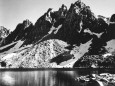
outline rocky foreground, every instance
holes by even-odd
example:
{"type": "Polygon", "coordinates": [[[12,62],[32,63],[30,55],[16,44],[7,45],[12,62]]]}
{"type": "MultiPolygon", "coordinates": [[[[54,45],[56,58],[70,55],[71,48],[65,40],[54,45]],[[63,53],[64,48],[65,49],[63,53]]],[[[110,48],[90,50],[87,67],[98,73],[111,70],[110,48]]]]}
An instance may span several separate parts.
{"type": "Polygon", "coordinates": [[[102,73],[100,74],[95,74],[83,76],[77,77],[76,80],[77,81],[81,83],[86,83],[86,86],[89,86],[87,85],[91,86],[92,85],[95,86],[95,84],[93,83],[96,82],[100,85],[96,85],[97,86],[115,86],[115,74],[106,73],[102,73]],[[94,85],[93,85],[93,84],[94,84],[94,85]]]}

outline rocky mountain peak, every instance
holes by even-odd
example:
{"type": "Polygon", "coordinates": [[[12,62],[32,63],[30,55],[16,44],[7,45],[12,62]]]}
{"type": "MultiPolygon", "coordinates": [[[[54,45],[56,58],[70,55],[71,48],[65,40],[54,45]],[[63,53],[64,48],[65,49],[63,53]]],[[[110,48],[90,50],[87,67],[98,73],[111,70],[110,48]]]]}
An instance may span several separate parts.
{"type": "Polygon", "coordinates": [[[61,17],[65,17],[67,12],[67,6],[63,4],[62,5],[59,9],[58,11],[58,15],[61,17]]]}
{"type": "Polygon", "coordinates": [[[0,38],[5,38],[9,35],[10,31],[4,27],[2,26],[0,26],[0,38]]]}
{"type": "Polygon", "coordinates": [[[110,19],[110,22],[115,22],[115,14],[113,14],[110,19]]]}
{"type": "Polygon", "coordinates": [[[32,23],[32,22],[27,19],[23,21],[24,26],[25,28],[29,27],[32,23]]]}

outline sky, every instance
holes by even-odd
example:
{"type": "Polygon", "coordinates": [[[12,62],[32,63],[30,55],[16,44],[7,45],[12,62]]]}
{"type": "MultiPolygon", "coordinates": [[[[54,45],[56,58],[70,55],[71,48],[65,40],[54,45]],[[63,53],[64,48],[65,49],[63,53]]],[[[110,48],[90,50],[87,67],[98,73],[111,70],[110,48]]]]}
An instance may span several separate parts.
{"type": "MultiPolygon", "coordinates": [[[[24,21],[22,20],[28,19],[34,24],[40,16],[44,14],[48,9],[49,8],[53,8],[54,11],[59,9],[59,6],[60,8],[62,4],[64,4],[69,8],[71,4],[72,3],[73,3],[78,0],[0,0],[0,26],[2,26],[6,27],[6,28],[11,30],[11,31],[15,29],[18,23],[22,23],[24,21]]],[[[83,2],[91,8],[92,12],[94,12],[94,14],[98,15],[102,15],[108,17],[109,17],[113,14],[115,13],[115,0],[80,0],[83,2]]]]}

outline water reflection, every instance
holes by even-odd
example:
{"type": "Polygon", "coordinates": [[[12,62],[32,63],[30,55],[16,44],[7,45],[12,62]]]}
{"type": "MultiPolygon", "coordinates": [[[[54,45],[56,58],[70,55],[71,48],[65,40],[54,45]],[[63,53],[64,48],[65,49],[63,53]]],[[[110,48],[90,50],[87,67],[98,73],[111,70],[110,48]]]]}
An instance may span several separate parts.
{"type": "Polygon", "coordinates": [[[10,85],[10,86],[14,85],[15,81],[15,79],[11,76],[9,72],[4,72],[6,73],[0,74],[1,75],[0,78],[0,82],[1,84],[0,85],[3,85],[4,82],[4,85],[10,85]]]}
{"type": "MultiPolygon", "coordinates": [[[[69,71],[71,70],[66,71],[68,70],[64,71],[52,70],[46,70],[30,71],[0,71],[0,86],[88,86],[87,83],[81,83],[76,81],[75,78],[80,76],[83,75],[88,75],[94,73],[98,73],[101,71],[97,70],[88,70],[84,69],[86,70],[73,70],[69,71]]],[[[94,86],[94,82],[93,85],[94,86]]],[[[97,84],[96,86],[98,86],[97,84]]]]}
{"type": "Polygon", "coordinates": [[[0,82],[1,80],[0,84],[1,82],[0,86],[2,85],[17,86],[54,86],[55,83],[54,76],[56,72],[54,71],[27,71],[23,72],[23,71],[18,72],[16,71],[17,72],[11,71],[9,72],[0,72],[0,82]]]}

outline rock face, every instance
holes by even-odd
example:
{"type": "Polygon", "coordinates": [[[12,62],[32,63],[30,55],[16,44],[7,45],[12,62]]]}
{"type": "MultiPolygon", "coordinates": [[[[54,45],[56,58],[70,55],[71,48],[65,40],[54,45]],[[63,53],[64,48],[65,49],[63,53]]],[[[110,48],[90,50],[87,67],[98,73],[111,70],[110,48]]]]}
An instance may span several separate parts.
{"type": "MultiPolygon", "coordinates": [[[[32,47],[22,50],[19,54],[19,51],[17,54],[15,58],[11,57],[14,60],[11,60],[11,63],[13,63],[17,63],[15,67],[37,67],[43,67],[43,65],[39,66],[38,64],[40,64],[46,62],[45,64],[52,62],[57,62],[57,64],[61,64],[59,63],[73,58],[77,59],[85,55],[102,55],[108,52],[108,50],[106,47],[108,42],[114,39],[115,39],[115,29],[114,31],[115,25],[115,14],[112,15],[110,19],[104,17],[100,15],[99,14],[98,19],[91,10],[89,6],[85,5],[84,3],[79,0],[74,3],[72,3],[69,9],[63,4],[62,5],[59,9],[58,11],[52,11],[52,9],[50,8],[37,20],[35,24],[33,24],[28,20],[23,21],[23,23],[18,24],[15,30],[8,35],[4,40],[6,42],[1,42],[1,46],[7,45],[18,41],[22,41],[22,45],[18,48],[21,48],[27,45],[31,44],[33,46],[32,47]],[[61,44],[57,45],[57,40],[55,43],[54,39],[63,41],[64,42],[61,44]],[[67,46],[63,48],[62,47],[61,51],[59,46],[63,46],[63,43],[66,45],[65,43],[69,44],[69,46],[67,46]],[[36,54],[30,54],[30,52],[36,52],[37,49],[38,57],[36,57],[36,54]],[[47,55],[49,54],[48,52],[54,52],[56,53],[55,54],[47,55]],[[57,46],[50,46],[51,44],[52,43],[57,46]],[[87,48],[83,50],[84,46],[88,46],[87,48]],[[90,45],[86,44],[90,41],[91,41],[90,45]],[[75,53],[73,54],[70,53],[74,51],[75,48],[75,53]],[[45,61],[49,58],[47,57],[51,58],[48,61],[45,61]],[[34,60],[32,64],[30,60],[34,60]],[[53,50],[55,47],[58,49],[54,50],[53,50]],[[59,55],[58,53],[57,55],[56,52],[59,52],[60,51],[59,55]],[[49,47],[51,49],[52,47],[52,50],[50,50],[49,51],[49,47]],[[43,60],[41,61],[37,61],[41,59],[43,60]],[[20,53],[22,52],[24,52],[25,53],[20,53]],[[40,47],[38,46],[41,46],[41,49],[40,47]],[[45,60],[42,59],[45,58],[45,60]],[[43,46],[40,45],[42,45],[43,43],[43,46]],[[67,51],[64,50],[66,49],[67,51]],[[79,51],[81,52],[76,52],[79,51]],[[26,53],[27,51],[27,55],[26,53]],[[82,55],[81,53],[82,51],[82,55]]],[[[11,68],[15,66],[12,64],[11,64],[11,68]]],[[[86,60],[86,64],[89,60],[89,58],[87,62],[86,60]]],[[[83,60],[79,60],[77,61],[81,61],[83,60]]],[[[6,46],[6,48],[5,51],[7,48],[6,46]]],[[[50,66],[45,66],[48,67],[50,66]]]]}
{"type": "Polygon", "coordinates": [[[114,63],[115,59],[115,56],[113,55],[106,55],[108,56],[102,55],[103,56],[99,55],[89,55],[91,56],[87,55],[82,57],[77,61],[76,62],[73,67],[77,67],[86,68],[114,68],[115,66],[115,61],[114,63]]]}
{"type": "Polygon", "coordinates": [[[2,26],[0,26],[0,41],[8,36],[10,32],[9,30],[2,26]]]}
{"type": "Polygon", "coordinates": [[[23,23],[18,24],[15,30],[9,34],[9,36],[5,38],[5,43],[2,43],[1,46],[3,46],[11,43],[15,41],[21,40],[27,37],[27,34],[28,36],[30,31],[33,27],[33,25],[29,20],[25,20],[24,22],[23,20],[23,23]]]}

